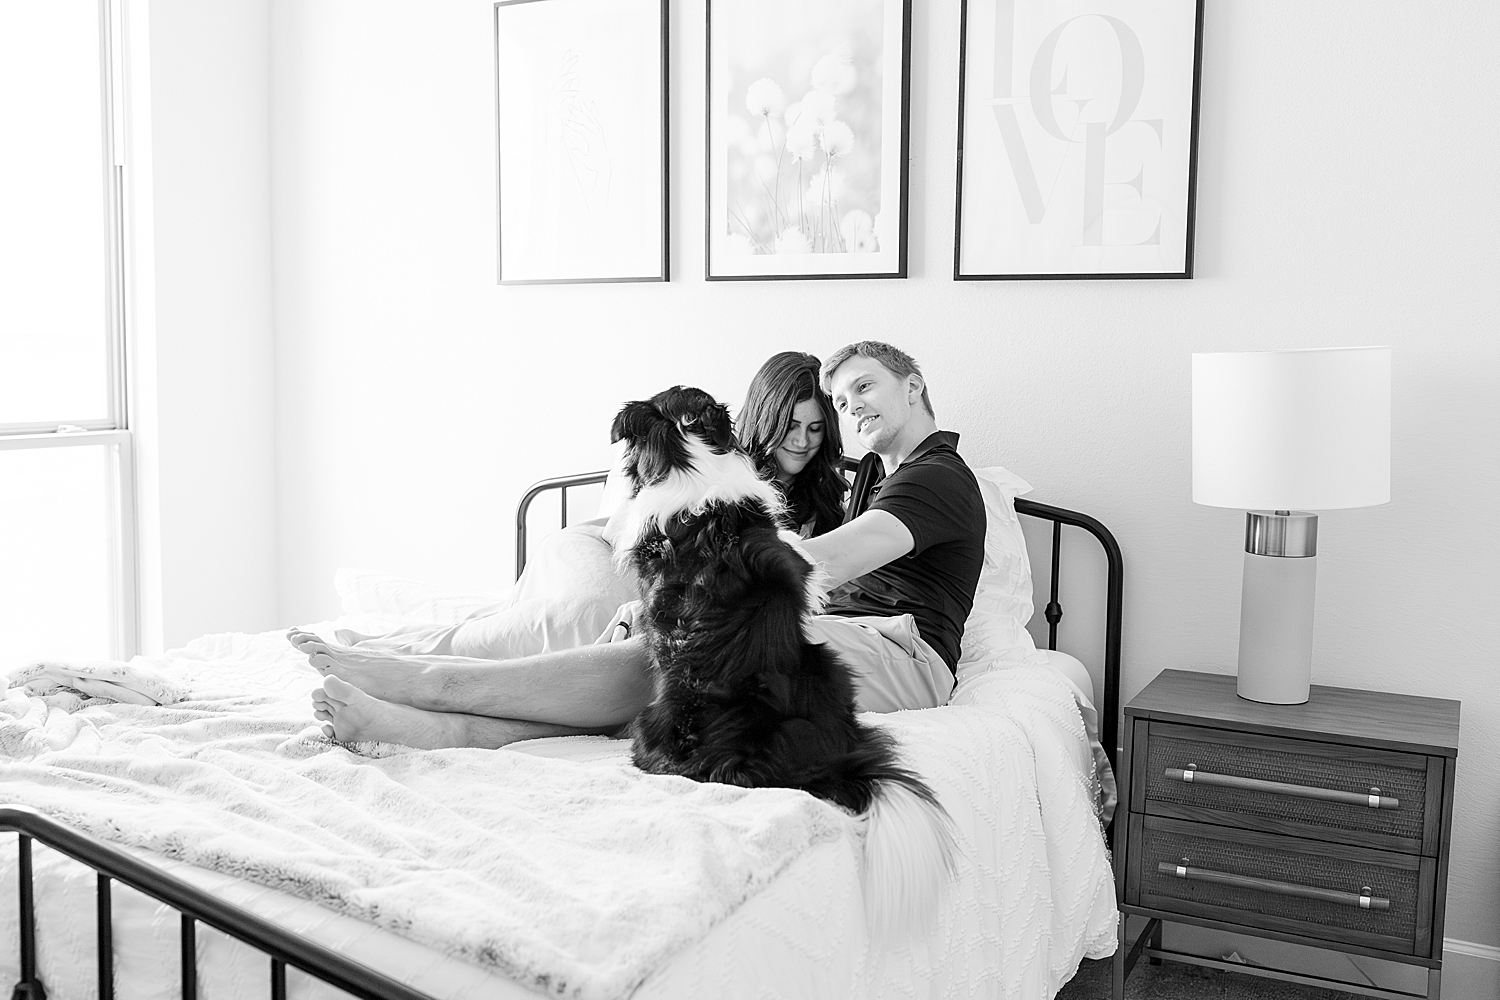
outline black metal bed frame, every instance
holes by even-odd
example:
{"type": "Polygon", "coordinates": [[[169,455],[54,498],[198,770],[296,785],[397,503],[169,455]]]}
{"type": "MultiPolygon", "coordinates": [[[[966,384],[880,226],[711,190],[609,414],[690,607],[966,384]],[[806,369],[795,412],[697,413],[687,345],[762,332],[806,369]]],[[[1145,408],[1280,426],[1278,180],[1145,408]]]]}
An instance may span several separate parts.
{"type": "MultiPolygon", "coordinates": [[[[432,1000],[426,994],[296,934],[110,845],[72,829],[28,807],[0,805],[0,832],[18,833],[18,879],[20,980],[13,989],[10,1000],[46,1000],[48,994],[37,974],[32,842],[40,843],[95,870],[97,878],[96,909],[99,1000],[114,1000],[112,883],[117,881],[180,911],[180,950],[183,1000],[197,1000],[197,924],[202,923],[263,952],[268,958],[268,990],[271,1000],[286,1000],[286,968],[293,967],[363,1000],[432,1000]]],[[[1119,685],[1123,566],[1120,550],[1113,536],[1100,522],[1086,514],[1018,498],[1015,503],[1016,512],[1053,522],[1050,597],[1043,613],[1049,629],[1049,649],[1056,649],[1057,628],[1064,614],[1058,599],[1062,525],[1076,526],[1092,534],[1104,549],[1108,561],[1104,660],[1104,708],[1100,739],[1115,766],[1119,708],[1119,685]]],[[[527,517],[533,500],[546,491],[558,490],[562,527],[568,526],[568,488],[604,483],[608,473],[598,472],[545,480],[528,490],[517,510],[516,569],[518,577],[526,564],[527,517]]]]}

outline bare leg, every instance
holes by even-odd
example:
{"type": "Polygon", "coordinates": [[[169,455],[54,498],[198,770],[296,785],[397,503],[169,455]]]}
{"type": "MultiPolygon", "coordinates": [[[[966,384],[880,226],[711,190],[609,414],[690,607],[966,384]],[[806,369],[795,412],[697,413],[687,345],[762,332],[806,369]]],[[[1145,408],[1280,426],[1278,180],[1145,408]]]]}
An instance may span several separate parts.
{"type": "Polygon", "coordinates": [[[551,736],[591,734],[605,734],[614,728],[584,729],[540,723],[454,713],[431,712],[374,698],[334,676],[324,678],[323,688],[313,691],[314,717],[324,723],[322,730],[327,737],[347,742],[374,740],[397,743],[421,749],[436,749],[466,747],[493,749],[518,741],[551,736]]]}
{"type": "Polygon", "coordinates": [[[439,713],[460,713],[499,719],[547,723],[587,730],[617,727],[632,719],[649,702],[652,691],[646,647],[639,639],[567,649],[505,661],[430,654],[391,654],[328,643],[309,633],[292,631],[288,638],[320,673],[338,677],[379,700],[439,713]]]}

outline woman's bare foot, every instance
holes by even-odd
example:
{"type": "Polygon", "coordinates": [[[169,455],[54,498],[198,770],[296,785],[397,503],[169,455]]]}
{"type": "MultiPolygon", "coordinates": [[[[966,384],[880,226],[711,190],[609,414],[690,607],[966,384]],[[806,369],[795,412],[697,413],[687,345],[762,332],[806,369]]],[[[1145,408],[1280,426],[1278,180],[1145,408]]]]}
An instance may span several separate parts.
{"type": "Polygon", "coordinates": [[[464,726],[461,718],[414,708],[373,697],[330,673],[324,679],[322,687],[313,691],[314,717],[323,722],[322,731],[328,737],[344,742],[381,741],[401,744],[419,749],[438,749],[464,746],[464,726]]]}
{"type": "Polygon", "coordinates": [[[300,652],[308,656],[309,663],[324,676],[335,676],[355,686],[368,695],[384,701],[406,704],[410,697],[405,693],[413,674],[422,669],[422,665],[405,660],[398,654],[384,653],[330,643],[313,633],[292,629],[287,634],[289,643],[300,652]]]}
{"type": "Polygon", "coordinates": [[[334,631],[334,637],[340,643],[346,646],[354,646],[380,638],[380,636],[362,634],[349,629],[339,629],[334,631]]]}

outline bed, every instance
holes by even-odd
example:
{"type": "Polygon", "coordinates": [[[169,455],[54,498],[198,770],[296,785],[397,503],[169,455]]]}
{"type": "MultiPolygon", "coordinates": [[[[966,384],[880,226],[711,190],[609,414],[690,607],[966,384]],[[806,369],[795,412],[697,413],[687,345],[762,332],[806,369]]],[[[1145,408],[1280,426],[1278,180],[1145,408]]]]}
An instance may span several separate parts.
{"type": "MultiPolygon", "coordinates": [[[[17,983],[15,997],[318,997],[351,995],[379,1000],[480,997],[895,996],[1051,997],[1082,960],[1112,953],[1117,916],[1106,845],[1117,721],[1122,561],[1110,532],[1089,516],[1025,500],[1026,485],[1002,470],[980,470],[993,541],[1008,538],[1009,552],[986,552],[986,568],[1009,578],[987,606],[991,619],[949,706],[881,717],[954,815],[962,848],[958,874],[927,936],[892,945],[868,940],[859,889],[858,831],[844,815],[797,791],[728,789],[632,771],[625,742],[583,737],[530,741],[502,751],[406,751],[382,745],[335,747],[312,727],[305,696],[318,679],[279,634],[210,636],[138,665],[164,705],[89,696],[90,684],[137,683],[101,668],[44,697],[11,687],[0,711],[0,830],[13,831],[0,873],[0,984],[17,983]],[[1057,646],[1063,527],[1079,528],[1101,545],[1107,564],[1102,677],[1091,677],[1076,660],[1030,645],[1031,574],[1017,515],[1044,520],[1051,530],[1047,645],[1057,646]]],[[[446,594],[372,574],[340,574],[346,617],[313,628],[382,629],[408,621],[456,621],[493,608],[494,596],[446,594]]],[[[558,527],[570,524],[570,495],[605,481],[594,473],[546,481],[525,494],[517,514],[518,586],[499,603],[512,608],[548,585],[542,572],[525,573],[543,498],[556,500],[558,527]]],[[[569,528],[539,546],[576,543],[583,531],[569,528]]]]}

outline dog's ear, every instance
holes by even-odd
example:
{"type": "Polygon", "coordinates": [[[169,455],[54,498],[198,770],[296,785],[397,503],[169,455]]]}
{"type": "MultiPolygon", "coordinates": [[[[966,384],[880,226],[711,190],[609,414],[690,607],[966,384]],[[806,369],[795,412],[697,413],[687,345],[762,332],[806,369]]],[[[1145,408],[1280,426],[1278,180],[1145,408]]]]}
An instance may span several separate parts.
{"type": "Polygon", "coordinates": [[[674,470],[688,467],[690,462],[685,444],[676,422],[663,412],[658,401],[662,394],[652,400],[627,403],[616,417],[612,427],[612,443],[624,439],[628,445],[623,470],[633,481],[635,495],[641,488],[660,484],[674,470]]]}
{"type": "Polygon", "coordinates": [[[665,415],[675,420],[684,433],[694,433],[716,453],[722,454],[737,448],[732,421],[727,407],[717,402],[712,395],[698,388],[683,386],[675,386],[659,394],[653,401],[665,415]]]}
{"type": "Polygon", "coordinates": [[[685,432],[694,432],[714,453],[721,454],[735,450],[735,422],[729,419],[729,408],[722,403],[714,402],[714,397],[702,392],[702,399],[691,414],[678,420],[685,432]]]}
{"type": "Polygon", "coordinates": [[[616,443],[623,439],[630,443],[645,436],[651,427],[661,421],[662,415],[650,401],[632,401],[626,403],[615,417],[611,427],[611,444],[616,443]]]}
{"type": "Polygon", "coordinates": [[[735,450],[737,446],[733,424],[727,407],[713,401],[702,413],[698,422],[699,429],[712,449],[720,454],[735,450]]]}
{"type": "Polygon", "coordinates": [[[641,468],[641,444],[649,438],[652,430],[663,422],[661,415],[653,404],[647,401],[632,401],[626,403],[617,414],[611,426],[611,444],[625,440],[627,446],[622,464],[622,470],[630,483],[630,495],[633,499],[648,481],[648,477],[641,468]]]}

